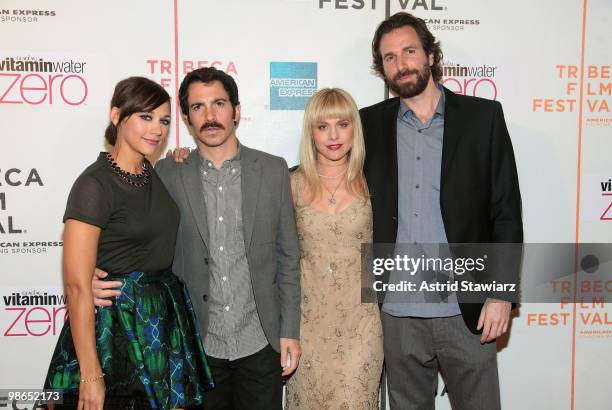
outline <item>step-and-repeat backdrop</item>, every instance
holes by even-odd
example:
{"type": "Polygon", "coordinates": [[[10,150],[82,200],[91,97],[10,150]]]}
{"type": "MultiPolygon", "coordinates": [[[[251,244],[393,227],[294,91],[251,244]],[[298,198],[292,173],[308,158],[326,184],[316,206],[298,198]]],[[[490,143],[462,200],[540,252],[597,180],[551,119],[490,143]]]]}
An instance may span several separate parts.
{"type": "MultiPolygon", "coordinates": [[[[0,7],[0,389],[40,389],[65,312],[61,278],[62,216],[69,188],[78,174],[103,150],[103,131],[108,120],[108,104],[115,82],[130,75],[148,76],[162,84],[174,96],[184,74],[200,66],[214,66],[234,76],[240,89],[243,118],[238,132],[241,143],[285,157],[291,165],[295,163],[305,100],[318,88],[337,85],[352,93],[361,108],[385,98],[383,82],[372,74],[370,43],[376,25],[388,15],[404,9],[423,18],[442,43],[444,54],[444,84],[455,92],[501,101],[515,149],[523,199],[526,242],[612,242],[611,85],[609,21],[612,17],[610,0],[545,0],[533,1],[469,0],[342,0],[108,1],[104,2],[1,0],[0,7]]],[[[504,409],[610,409],[611,403],[608,386],[612,357],[611,307],[596,300],[579,303],[524,304],[512,323],[510,336],[498,341],[502,400],[504,409]]],[[[176,120],[167,147],[194,145],[185,127],[176,120]]],[[[554,288],[560,296],[573,294],[572,280],[554,288]]],[[[578,286],[600,286],[612,292],[611,281],[578,286]]],[[[450,409],[446,395],[438,398],[439,408],[450,409]]]]}

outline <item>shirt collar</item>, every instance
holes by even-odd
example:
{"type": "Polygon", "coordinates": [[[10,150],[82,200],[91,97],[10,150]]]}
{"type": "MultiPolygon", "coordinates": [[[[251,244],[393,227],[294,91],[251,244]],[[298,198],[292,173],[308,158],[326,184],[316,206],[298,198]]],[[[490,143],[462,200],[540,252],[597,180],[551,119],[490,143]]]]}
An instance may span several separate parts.
{"type": "MultiPolygon", "coordinates": [[[[241,145],[239,141],[238,142],[238,147],[236,155],[232,158],[223,162],[225,163],[221,166],[229,162],[232,165],[238,164],[240,163],[241,155],[241,145]]],[[[205,166],[210,162],[212,165],[212,161],[209,161],[201,151],[199,157],[202,166],[205,166]]]]}

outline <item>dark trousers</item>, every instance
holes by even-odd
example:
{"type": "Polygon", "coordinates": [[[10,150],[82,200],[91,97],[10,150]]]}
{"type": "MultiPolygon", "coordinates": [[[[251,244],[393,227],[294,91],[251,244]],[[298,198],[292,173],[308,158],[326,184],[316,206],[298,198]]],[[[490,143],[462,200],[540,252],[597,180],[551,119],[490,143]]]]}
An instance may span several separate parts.
{"type": "Polygon", "coordinates": [[[280,355],[269,344],[265,348],[254,354],[240,359],[230,361],[207,356],[208,363],[211,368],[215,382],[215,389],[204,394],[204,410],[282,410],[282,388],[283,384],[281,374],[280,355]]]}
{"type": "Polygon", "coordinates": [[[480,345],[479,336],[471,333],[466,327],[461,315],[445,318],[430,318],[396,317],[383,313],[382,318],[384,337],[384,350],[391,410],[434,410],[435,398],[438,387],[438,371],[440,371],[447,386],[449,397],[453,410],[497,410],[501,409],[495,342],[480,345]]]}

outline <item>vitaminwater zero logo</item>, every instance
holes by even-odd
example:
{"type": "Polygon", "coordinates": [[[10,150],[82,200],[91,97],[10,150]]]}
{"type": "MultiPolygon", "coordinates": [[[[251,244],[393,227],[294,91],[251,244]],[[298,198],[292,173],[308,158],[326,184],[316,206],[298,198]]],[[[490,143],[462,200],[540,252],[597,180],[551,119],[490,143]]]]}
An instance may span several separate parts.
{"type": "Polygon", "coordinates": [[[270,62],[270,110],[303,110],[309,97],[313,95],[317,89],[317,63],[311,62],[270,62]]]}
{"type": "Polygon", "coordinates": [[[612,221],[612,179],[607,179],[609,180],[600,182],[601,189],[602,193],[601,194],[604,199],[605,197],[605,202],[609,202],[607,206],[601,215],[599,219],[602,221],[612,221]]]}
{"type": "Polygon", "coordinates": [[[57,104],[65,104],[69,106],[78,106],[84,104],[88,96],[88,86],[84,75],[86,62],[76,61],[72,59],[57,61],[49,59],[29,56],[23,57],[1,56],[5,53],[0,52],[0,104],[22,104],[35,105],[46,104],[50,105],[57,104]]]}
{"type": "Polygon", "coordinates": [[[443,78],[440,83],[457,94],[473,96],[495,100],[497,99],[498,91],[495,81],[495,77],[498,67],[484,64],[471,66],[456,64],[452,62],[443,61],[443,78]]]}
{"type": "Polygon", "coordinates": [[[581,190],[581,219],[584,221],[604,223],[610,223],[612,220],[612,179],[609,174],[586,174],[582,176],[581,186],[583,187],[581,190]]]}
{"type": "Polygon", "coordinates": [[[2,299],[3,305],[1,321],[1,326],[2,336],[7,337],[25,337],[30,336],[39,337],[49,335],[55,335],[59,333],[66,319],[67,312],[65,304],[66,302],[66,297],[58,291],[23,290],[25,291],[14,291],[2,294],[2,299]]]}

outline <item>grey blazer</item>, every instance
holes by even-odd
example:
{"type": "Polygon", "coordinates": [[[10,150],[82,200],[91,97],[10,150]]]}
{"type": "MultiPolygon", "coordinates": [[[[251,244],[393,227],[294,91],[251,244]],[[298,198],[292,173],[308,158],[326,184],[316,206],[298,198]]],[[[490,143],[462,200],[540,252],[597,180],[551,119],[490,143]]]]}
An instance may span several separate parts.
{"type": "MultiPolygon", "coordinates": [[[[280,351],[279,338],[299,339],[300,319],[300,298],[299,251],[287,163],[284,159],[241,145],[241,169],[242,208],[245,248],[257,310],[267,340],[276,351],[280,351]]],[[[206,325],[208,321],[208,302],[210,269],[208,243],[209,237],[199,164],[199,152],[195,149],[183,164],[178,164],[171,158],[162,159],[156,165],[157,172],[180,209],[181,214],[173,265],[173,270],[186,284],[198,318],[203,339],[206,335],[206,325]]]]}

